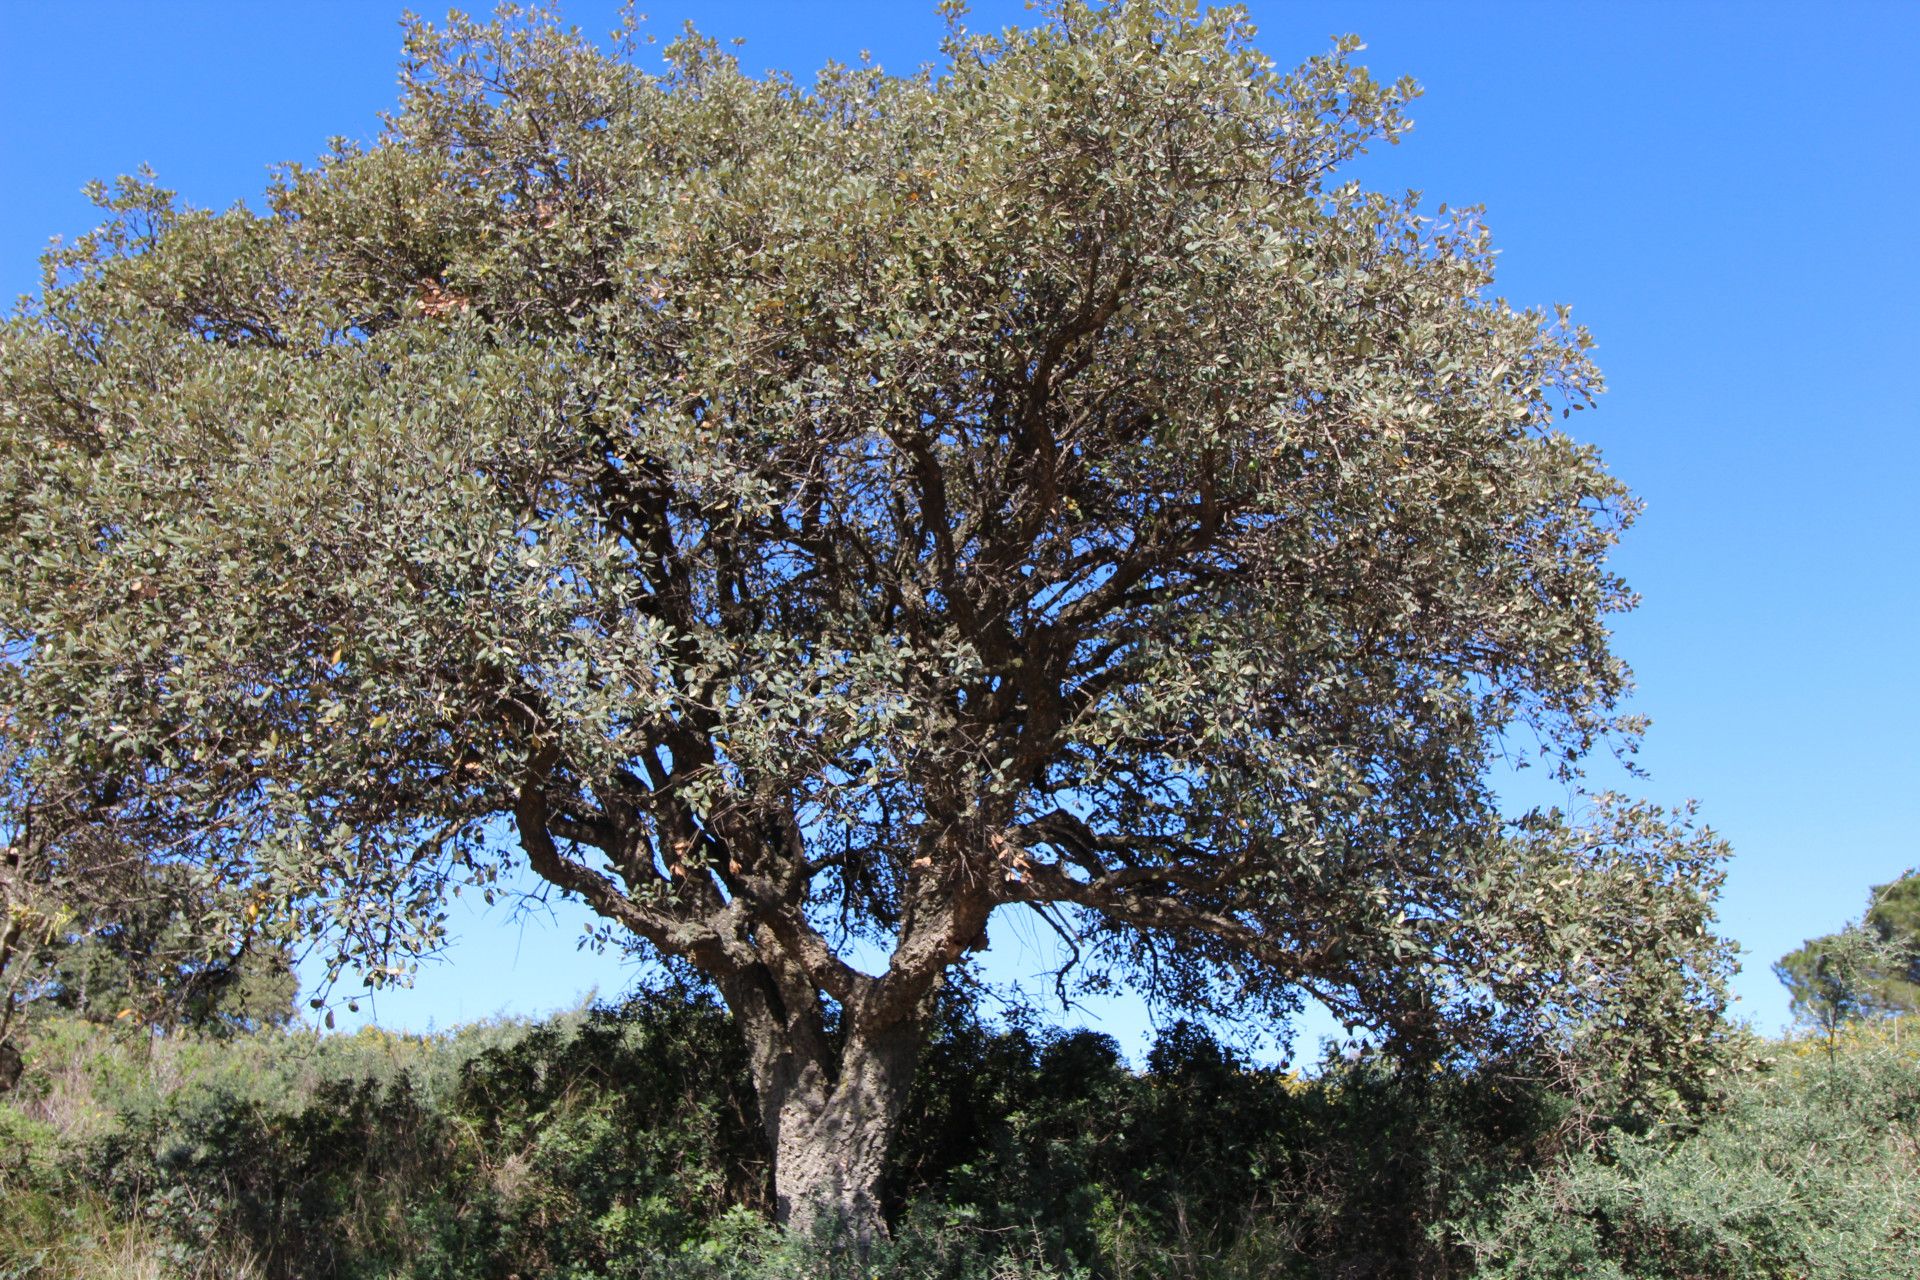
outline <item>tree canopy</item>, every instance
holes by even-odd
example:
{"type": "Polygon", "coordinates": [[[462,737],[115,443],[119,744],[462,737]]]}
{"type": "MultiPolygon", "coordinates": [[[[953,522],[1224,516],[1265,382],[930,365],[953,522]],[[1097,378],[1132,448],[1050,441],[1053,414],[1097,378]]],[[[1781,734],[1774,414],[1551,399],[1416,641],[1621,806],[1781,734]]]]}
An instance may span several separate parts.
{"type": "Polygon", "coordinates": [[[1556,812],[1503,818],[1490,777],[1496,762],[1535,760],[1574,778],[1589,751],[1634,741],[1606,619],[1633,601],[1604,559],[1636,503],[1559,420],[1600,390],[1582,329],[1491,296],[1494,250],[1476,213],[1368,191],[1337,176],[1367,146],[1401,137],[1411,85],[1380,85],[1351,60],[1357,41],[1278,72],[1237,11],[1056,3],[1034,29],[952,36],[937,72],[831,65],[810,84],[754,76],[690,31],[655,74],[534,14],[409,26],[402,104],[379,138],[281,171],[261,212],[188,210],[146,178],[99,190],[105,224],[48,256],[46,287],[0,338],[0,621],[9,655],[4,725],[38,771],[93,787],[92,822],[133,824],[285,928],[329,936],[379,983],[440,938],[445,893],[517,859],[601,916],[608,938],[683,963],[717,986],[747,1035],[787,1212],[816,1201],[863,1212],[937,983],[986,939],[996,909],[1034,910],[1068,937],[1085,973],[1196,1013],[1284,1017],[1306,993],[1407,1051],[1485,1063],[1525,1052],[1604,1061],[1636,1090],[1706,1051],[1728,959],[1708,929],[1722,846],[1684,816],[1603,796],[1578,825],[1556,812]]]}
{"type": "Polygon", "coordinates": [[[1845,1023],[1858,1020],[1920,1011],[1920,873],[1910,872],[1898,880],[1873,887],[1865,914],[1838,932],[1811,939],[1776,962],[1772,970],[1788,990],[1794,1016],[1832,1038],[1845,1023]]]}

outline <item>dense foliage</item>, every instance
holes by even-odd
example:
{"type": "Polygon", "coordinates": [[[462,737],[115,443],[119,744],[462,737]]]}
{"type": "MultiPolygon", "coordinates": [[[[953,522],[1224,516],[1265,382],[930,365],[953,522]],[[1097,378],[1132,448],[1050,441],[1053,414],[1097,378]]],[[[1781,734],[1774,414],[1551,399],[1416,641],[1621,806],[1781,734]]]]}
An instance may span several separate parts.
{"type": "Polygon", "coordinates": [[[1774,1046],[1767,1067],[1741,1083],[1698,1128],[1618,1136],[1604,1154],[1582,1154],[1512,1189],[1480,1229],[1475,1246],[1489,1277],[1581,1276],[1596,1280],[1683,1276],[1689,1280],[1893,1280],[1920,1274],[1920,1035],[1858,1024],[1832,1040],[1797,1040],[1774,1046]]]}
{"type": "Polygon", "coordinates": [[[1866,1027],[1843,1034],[1834,1055],[1805,1040],[1764,1047],[1689,1126],[1607,1130],[1598,1148],[1571,1146],[1567,1101],[1466,1075],[1409,1073],[1382,1056],[1331,1059],[1313,1077],[1249,1065],[1191,1024],[1167,1028],[1141,1071],[1129,1070],[1103,1036],[984,1027],[951,1008],[934,1037],[884,1180],[895,1240],[861,1260],[768,1232],[755,1212],[773,1192],[742,1045],[718,1007],[671,991],[533,1024],[484,1024],[439,1037],[265,1031],[224,1039],[134,1040],[76,1020],[40,1023],[26,1082],[0,1113],[0,1275],[12,1280],[92,1280],[136,1274],[251,1280],[474,1280],[502,1278],[756,1280],[847,1275],[985,1280],[1020,1276],[1211,1277],[1787,1277],[1907,1280],[1920,1220],[1920,1045],[1866,1027]]]}
{"type": "Polygon", "coordinates": [[[56,1009],[96,1021],[128,1021],[138,1027],[236,1030],[290,1020],[296,985],[286,942],[264,935],[233,888],[131,841],[123,828],[90,822],[26,776],[15,741],[0,739],[0,898],[0,1094],[12,1087],[20,1070],[19,1044],[31,1019],[56,1009]]]}

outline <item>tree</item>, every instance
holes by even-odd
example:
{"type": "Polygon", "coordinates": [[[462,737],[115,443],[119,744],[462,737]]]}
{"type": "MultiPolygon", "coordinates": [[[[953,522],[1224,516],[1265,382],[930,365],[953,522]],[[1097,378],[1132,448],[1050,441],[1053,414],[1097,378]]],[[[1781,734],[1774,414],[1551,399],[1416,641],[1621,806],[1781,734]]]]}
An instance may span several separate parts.
{"type": "Polygon", "coordinates": [[[939,74],[830,66],[811,87],[753,77],[690,31],[658,75],[539,16],[408,28],[403,104],[379,139],[283,171],[263,213],[187,211],[144,178],[102,190],[103,227],[49,256],[44,294],[4,332],[4,637],[18,663],[8,721],[36,761],[123,778],[114,819],[173,828],[282,927],[326,934],[379,984],[439,937],[443,896],[516,858],[604,919],[605,934],[697,973],[720,992],[748,1040],[784,1218],[879,1230],[873,1188],[942,977],[985,944],[995,911],[1031,909],[1066,934],[1088,980],[1128,981],[1165,1006],[1205,1016],[1284,1017],[1308,993],[1401,1051],[1439,1061],[1606,1064],[1626,1099],[1682,1079],[1712,1042],[1727,951],[1708,931],[1722,845],[1682,816],[1603,797],[1583,827],[1554,812],[1502,821],[1489,762],[1535,758],[1572,776],[1596,745],[1633,743],[1606,617],[1632,601],[1604,558],[1635,504],[1596,456],[1554,425],[1600,387],[1579,328],[1488,297],[1494,253],[1477,217],[1332,183],[1343,162],[1402,133],[1410,85],[1381,86],[1350,61],[1356,42],[1277,74],[1238,12],[1055,3],[1034,30],[952,36],[939,74]]]}
{"type": "Polygon", "coordinates": [[[1884,1007],[1897,1012],[1920,1012],[1920,872],[1909,871],[1898,880],[1872,888],[1872,900],[1864,918],[1865,925],[1874,931],[1881,943],[1891,951],[1891,962],[1875,980],[1879,1001],[1884,1007]]]}
{"type": "Polygon", "coordinates": [[[12,1088],[23,1065],[17,1041],[30,1013],[57,1009],[97,1021],[163,1030],[223,1031],[289,1022],[297,986],[287,945],[255,927],[259,911],[231,901],[232,887],[195,865],[135,842],[136,823],[101,820],[118,785],[109,781],[104,796],[74,785],[59,786],[43,766],[37,779],[11,734],[0,738],[0,1094],[12,1088]]]}
{"type": "Polygon", "coordinates": [[[289,1023],[295,1015],[296,979],[288,946],[245,933],[238,937],[208,936],[209,895],[188,869],[123,854],[114,861],[117,878],[91,885],[92,892],[72,893],[45,920],[36,951],[7,982],[17,1000],[36,1008],[74,1014],[95,1022],[122,1023],[154,1030],[221,1034],[289,1023]]]}
{"type": "Polygon", "coordinates": [[[1867,912],[1839,932],[1811,939],[1775,963],[1774,973],[1788,989],[1794,1015],[1823,1035],[1831,1048],[1840,1029],[1850,1022],[1920,1010],[1920,874],[1910,873],[1897,881],[1873,887],[1867,912]]]}

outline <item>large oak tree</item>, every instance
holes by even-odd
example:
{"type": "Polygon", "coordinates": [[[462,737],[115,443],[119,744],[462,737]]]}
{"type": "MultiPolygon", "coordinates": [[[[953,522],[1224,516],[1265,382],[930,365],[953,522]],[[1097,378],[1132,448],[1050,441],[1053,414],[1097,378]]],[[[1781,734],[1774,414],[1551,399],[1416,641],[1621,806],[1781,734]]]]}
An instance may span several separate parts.
{"type": "Polygon", "coordinates": [[[1280,74],[1235,12],[1057,3],[1033,30],[951,37],[944,67],[906,78],[835,65],[809,85],[753,76],[690,33],[657,76],[534,15],[409,27],[403,102],[379,139],[283,171],[261,212],[184,210],[144,179],[100,191],[108,221],[49,258],[46,290],[5,328],[0,364],[0,619],[10,653],[5,730],[38,771],[95,787],[99,821],[136,824],[264,915],[329,937],[381,979],[437,937],[444,893],[515,859],[604,918],[611,936],[691,968],[721,992],[748,1042],[785,1217],[839,1212],[874,1230],[874,1186],[942,975],[985,944],[995,911],[1033,910],[1071,937],[1086,971],[1197,1012],[1285,1016],[1307,993],[1406,1052],[1478,1063],[1597,1063],[1630,1090],[1685,1067],[1712,1032],[1725,953],[1707,932],[1719,843],[1647,806],[1601,801],[1579,828],[1552,813],[1503,821],[1488,777],[1502,756],[1572,770],[1597,744],[1632,745],[1606,619],[1631,601],[1604,558],[1634,503],[1558,419],[1598,389],[1581,330],[1489,296],[1494,254],[1476,216],[1339,184],[1343,163],[1402,132],[1409,87],[1378,85],[1340,47],[1280,74]]]}

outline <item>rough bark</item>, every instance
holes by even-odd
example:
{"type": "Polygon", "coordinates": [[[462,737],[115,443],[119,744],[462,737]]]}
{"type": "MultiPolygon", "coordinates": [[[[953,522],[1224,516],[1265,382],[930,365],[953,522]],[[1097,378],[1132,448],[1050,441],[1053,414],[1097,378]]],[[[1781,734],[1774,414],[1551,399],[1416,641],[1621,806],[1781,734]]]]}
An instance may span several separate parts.
{"type": "Polygon", "coordinates": [[[823,1219],[859,1244],[886,1234],[878,1192],[889,1143],[898,1125],[920,1049],[921,1028],[916,1023],[850,1042],[843,1053],[837,1078],[826,1089],[808,1088],[787,1092],[777,1108],[769,1106],[769,1136],[775,1151],[775,1189],[777,1210],[782,1221],[802,1233],[811,1230],[823,1219]]]}
{"type": "Polygon", "coordinates": [[[887,1232],[877,1191],[889,1143],[900,1119],[925,1034],[925,1022],[917,1015],[873,1026],[857,1012],[850,1013],[843,1043],[827,1035],[817,1000],[809,990],[802,999],[788,1001],[767,969],[723,981],[722,988],[744,1034],[766,1134],[773,1155],[776,1211],[779,1222],[805,1234],[824,1224],[862,1245],[887,1232]]]}
{"type": "Polygon", "coordinates": [[[7,982],[7,969],[15,962],[24,932],[23,922],[26,912],[23,896],[16,888],[17,881],[23,877],[21,843],[17,842],[0,851],[0,1096],[11,1092],[19,1080],[24,1066],[22,1056],[11,1040],[17,1010],[16,989],[18,974],[12,983],[7,982]]]}

